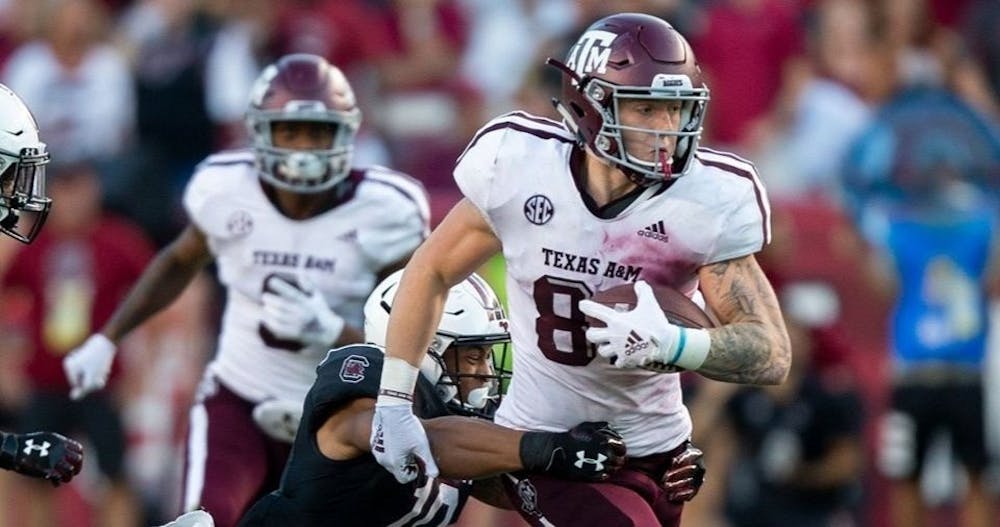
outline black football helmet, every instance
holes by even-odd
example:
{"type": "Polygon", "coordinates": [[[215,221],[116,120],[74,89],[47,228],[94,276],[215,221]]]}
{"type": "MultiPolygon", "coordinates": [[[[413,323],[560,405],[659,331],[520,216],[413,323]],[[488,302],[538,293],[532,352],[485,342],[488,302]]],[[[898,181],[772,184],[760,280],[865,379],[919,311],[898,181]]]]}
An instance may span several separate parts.
{"type": "Polygon", "coordinates": [[[253,86],[246,122],[256,155],[260,175],[266,182],[279,188],[301,193],[313,193],[327,190],[346,178],[350,171],[355,138],[361,122],[361,112],[357,105],[353,91],[344,74],[320,56],[307,54],[290,54],[264,69],[253,86]],[[273,145],[271,124],[278,121],[312,121],[332,124],[335,130],[333,142],[328,148],[306,150],[279,148],[273,145]]]}
{"type": "Polygon", "coordinates": [[[547,62],[563,72],[562,97],[553,101],[568,126],[591,152],[616,166],[637,183],[646,185],[684,175],[689,169],[701,135],[709,94],[693,52],[687,40],[667,22],[654,16],[634,13],[624,13],[606,17],[589,26],[570,50],[565,63],[550,58],[547,62]],[[619,102],[624,99],[680,100],[682,104],[680,130],[625,128],[620,121],[619,102]],[[677,145],[671,157],[656,155],[653,162],[628,153],[622,138],[622,131],[627,129],[656,135],[656,144],[662,144],[663,136],[677,136],[677,145]]]}

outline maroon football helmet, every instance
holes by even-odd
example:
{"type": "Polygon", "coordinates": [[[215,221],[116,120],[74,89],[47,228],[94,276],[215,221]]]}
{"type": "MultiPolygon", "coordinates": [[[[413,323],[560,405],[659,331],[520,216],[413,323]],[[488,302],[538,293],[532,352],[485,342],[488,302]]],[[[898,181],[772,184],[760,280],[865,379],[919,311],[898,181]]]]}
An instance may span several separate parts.
{"type": "Polygon", "coordinates": [[[253,85],[246,122],[257,157],[258,170],[265,181],[279,188],[301,193],[319,192],[330,188],[346,178],[350,172],[354,140],[361,121],[361,113],[356,103],[352,88],[341,71],[321,57],[308,54],[291,54],[266,67],[253,85]],[[272,138],[272,124],[279,121],[312,121],[332,124],[335,130],[333,142],[328,148],[303,150],[275,147],[272,138]]]}
{"type": "Polygon", "coordinates": [[[667,22],[654,16],[634,13],[624,13],[606,17],[589,26],[569,52],[565,64],[550,58],[547,62],[564,72],[562,98],[553,101],[567,125],[594,154],[612,163],[637,183],[645,185],[683,175],[688,171],[701,134],[709,93],[691,48],[686,39],[667,22]],[[676,131],[626,127],[620,123],[619,102],[624,99],[680,100],[682,104],[680,128],[676,131]],[[664,136],[677,136],[677,147],[669,160],[658,153],[651,162],[629,154],[623,141],[622,130],[638,131],[655,135],[655,145],[662,145],[664,136]]]}

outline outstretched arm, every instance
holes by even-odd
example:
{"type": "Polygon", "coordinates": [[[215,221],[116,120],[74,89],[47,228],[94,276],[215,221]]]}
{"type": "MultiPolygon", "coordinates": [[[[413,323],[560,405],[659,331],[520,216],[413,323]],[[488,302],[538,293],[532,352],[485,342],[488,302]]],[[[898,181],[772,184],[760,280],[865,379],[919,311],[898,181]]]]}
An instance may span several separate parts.
{"type": "Polygon", "coordinates": [[[130,331],[176,299],[197,273],[211,258],[205,239],[201,232],[193,226],[188,226],[176,240],[159,252],[154,260],[145,270],[122,304],[117,309],[99,333],[93,335],[64,358],[63,367],[71,388],[70,398],[78,399],[95,390],[103,388],[111,369],[117,342],[130,331]]]}
{"type": "MultiPolygon", "coordinates": [[[[587,480],[602,480],[624,463],[625,446],[619,435],[604,423],[583,423],[566,432],[527,432],[506,428],[485,420],[458,416],[446,416],[421,421],[429,439],[433,456],[443,477],[454,479],[477,479],[517,470],[539,471],[565,478],[587,480]],[[577,453],[585,459],[602,459],[602,463],[583,463],[576,467],[577,453]]],[[[374,413],[374,399],[362,398],[354,400],[332,414],[317,431],[316,440],[320,450],[326,457],[337,460],[351,459],[371,451],[370,442],[371,423],[374,413]]]]}
{"type": "Polygon", "coordinates": [[[500,243],[478,209],[470,202],[463,198],[417,250],[407,265],[394,302],[387,333],[387,357],[403,359],[414,367],[418,367],[438,324],[448,291],[451,287],[467,277],[501,249],[500,243]]]}
{"type": "Polygon", "coordinates": [[[722,322],[722,326],[709,330],[711,346],[703,364],[698,368],[698,372],[707,377],[721,381],[752,384],[780,384],[786,377],[792,361],[789,341],[777,298],[768,280],[752,255],[703,266],[699,272],[700,286],[708,307],[712,309],[722,322]]]}
{"type": "Polygon", "coordinates": [[[100,332],[110,340],[116,343],[129,332],[168,305],[177,298],[194,277],[211,259],[211,254],[204,236],[195,226],[189,225],[172,243],[160,251],[143,273],[124,301],[119,306],[100,332]]]}
{"type": "Polygon", "coordinates": [[[372,451],[377,461],[393,473],[399,482],[411,481],[417,477],[415,458],[422,459],[428,475],[435,476],[438,470],[430,451],[425,431],[412,413],[412,395],[418,375],[418,368],[439,322],[449,288],[464,279],[500,249],[501,245],[480,212],[472,203],[463,198],[417,250],[405,270],[395,298],[388,326],[386,355],[372,427],[372,451]]]}

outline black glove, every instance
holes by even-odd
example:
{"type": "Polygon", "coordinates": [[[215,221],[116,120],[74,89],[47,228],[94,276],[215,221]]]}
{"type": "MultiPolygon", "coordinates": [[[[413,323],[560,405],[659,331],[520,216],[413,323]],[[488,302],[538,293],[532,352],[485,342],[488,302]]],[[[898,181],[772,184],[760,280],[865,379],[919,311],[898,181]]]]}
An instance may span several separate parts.
{"type": "Polygon", "coordinates": [[[83,449],[80,443],[59,434],[51,432],[35,432],[24,434],[0,433],[0,468],[14,471],[32,477],[49,480],[54,486],[68,482],[81,471],[83,460],[83,449]]]}
{"type": "Polygon", "coordinates": [[[662,484],[668,496],[668,500],[675,503],[680,503],[691,500],[698,492],[704,480],[706,470],[703,461],[703,452],[688,441],[685,445],[685,450],[674,457],[671,467],[664,475],[662,479],[662,484]]]}
{"type": "Polygon", "coordinates": [[[593,481],[603,481],[625,464],[626,447],[620,435],[610,427],[607,422],[584,422],[565,432],[526,432],[520,441],[520,456],[525,470],[540,472],[566,479],[593,481]]]}

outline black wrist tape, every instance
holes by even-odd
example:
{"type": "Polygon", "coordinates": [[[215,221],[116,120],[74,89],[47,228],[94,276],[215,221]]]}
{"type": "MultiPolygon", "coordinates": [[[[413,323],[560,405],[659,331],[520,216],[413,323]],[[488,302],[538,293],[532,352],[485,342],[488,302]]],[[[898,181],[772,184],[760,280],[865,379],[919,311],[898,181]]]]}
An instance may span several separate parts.
{"type": "Polygon", "coordinates": [[[519,446],[519,452],[522,464],[525,470],[534,471],[546,471],[551,467],[553,459],[553,451],[555,447],[555,434],[550,432],[526,432],[522,437],[519,446]]]}

